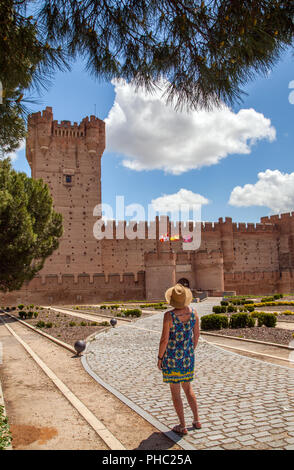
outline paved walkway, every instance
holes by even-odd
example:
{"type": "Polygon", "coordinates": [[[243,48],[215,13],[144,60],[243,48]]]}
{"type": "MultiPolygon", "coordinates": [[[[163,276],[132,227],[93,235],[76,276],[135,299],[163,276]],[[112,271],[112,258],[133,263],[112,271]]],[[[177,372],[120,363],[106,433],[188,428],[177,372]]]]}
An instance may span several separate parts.
{"type": "MultiPolygon", "coordinates": [[[[267,363],[230,352],[200,340],[196,350],[195,377],[193,384],[197,397],[202,426],[202,430],[193,430],[190,426],[192,415],[187,404],[186,411],[189,434],[179,441],[198,449],[294,449],[294,371],[289,368],[267,363]]],[[[158,314],[138,321],[133,325],[123,325],[100,334],[88,345],[86,359],[91,370],[108,384],[128,398],[134,405],[138,406],[160,422],[172,428],[178,421],[172,405],[168,384],[163,384],[161,374],[157,367],[157,357],[163,314],[158,314]]],[[[219,299],[209,299],[205,302],[195,305],[200,316],[211,311],[211,305],[216,304],[219,299]]]]}

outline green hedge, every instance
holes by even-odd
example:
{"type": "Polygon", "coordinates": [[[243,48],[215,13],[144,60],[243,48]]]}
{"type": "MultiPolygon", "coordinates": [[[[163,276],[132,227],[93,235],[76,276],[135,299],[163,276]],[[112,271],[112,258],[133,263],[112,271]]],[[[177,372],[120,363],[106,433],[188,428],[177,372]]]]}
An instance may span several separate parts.
{"type": "Polygon", "coordinates": [[[229,324],[228,316],[224,315],[214,314],[210,314],[201,317],[201,329],[205,331],[208,330],[219,330],[223,328],[228,328],[229,324]]]}
{"type": "Polygon", "coordinates": [[[215,305],[212,309],[214,313],[218,314],[219,313],[226,313],[227,309],[227,307],[226,306],[215,305]]]}
{"type": "Polygon", "coordinates": [[[129,310],[124,310],[123,312],[126,317],[130,316],[134,316],[139,317],[142,315],[142,311],[139,309],[127,309],[129,310]]]}
{"type": "Polygon", "coordinates": [[[258,324],[259,327],[265,325],[263,326],[270,327],[275,327],[277,322],[277,318],[275,314],[274,313],[262,312],[254,312],[251,314],[252,318],[257,318],[258,324]]]}
{"type": "Polygon", "coordinates": [[[253,317],[250,317],[248,313],[237,313],[231,315],[230,320],[229,326],[234,329],[237,328],[241,328],[252,327],[255,325],[255,321],[253,317]]]}

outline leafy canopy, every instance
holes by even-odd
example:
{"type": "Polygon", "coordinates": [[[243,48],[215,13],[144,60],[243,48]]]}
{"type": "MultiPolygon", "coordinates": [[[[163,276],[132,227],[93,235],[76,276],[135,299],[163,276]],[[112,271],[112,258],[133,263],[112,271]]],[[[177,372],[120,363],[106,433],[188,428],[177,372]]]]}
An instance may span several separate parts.
{"type": "Polygon", "coordinates": [[[24,122],[14,121],[14,115],[24,119],[23,97],[25,90],[44,85],[56,68],[64,68],[79,55],[86,61],[88,71],[96,77],[107,80],[122,78],[148,90],[167,82],[165,97],[179,107],[197,108],[203,107],[208,109],[223,102],[229,105],[241,100],[243,85],[254,77],[255,73],[267,73],[278,60],[283,50],[293,45],[294,22],[294,0],[90,0],[85,1],[69,0],[0,0],[0,79],[3,83],[5,107],[0,105],[0,148],[5,152],[14,148],[25,133],[24,122]]]}

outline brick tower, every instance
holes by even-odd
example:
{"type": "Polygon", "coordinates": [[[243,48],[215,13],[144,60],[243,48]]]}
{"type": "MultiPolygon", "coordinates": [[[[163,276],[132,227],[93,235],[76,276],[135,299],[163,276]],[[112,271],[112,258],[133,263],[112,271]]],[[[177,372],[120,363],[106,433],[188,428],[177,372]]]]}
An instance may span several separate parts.
{"type": "Polygon", "coordinates": [[[33,179],[42,178],[44,182],[48,184],[53,198],[54,210],[63,214],[64,232],[59,247],[47,260],[40,274],[43,278],[49,274],[57,274],[60,279],[63,274],[74,274],[75,278],[80,274],[86,273],[90,275],[97,272],[101,272],[101,244],[93,237],[93,225],[96,220],[93,216],[93,210],[96,205],[101,203],[101,159],[105,146],[105,122],[93,116],[84,118],[80,124],[63,121],[59,123],[53,120],[52,107],[46,107],[45,111],[31,114],[28,121],[28,135],[26,149],[26,157],[30,165],[33,179]]]}

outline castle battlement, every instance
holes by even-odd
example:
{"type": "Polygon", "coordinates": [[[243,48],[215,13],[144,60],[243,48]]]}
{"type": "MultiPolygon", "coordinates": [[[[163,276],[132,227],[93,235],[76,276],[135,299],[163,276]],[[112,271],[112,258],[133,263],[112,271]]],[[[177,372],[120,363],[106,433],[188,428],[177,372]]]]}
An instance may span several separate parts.
{"type": "Polygon", "coordinates": [[[294,212],[289,212],[287,213],[278,214],[260,218],[261,224],[271,223],[272,224],[284,222],[294,221],[294,212]]]}

